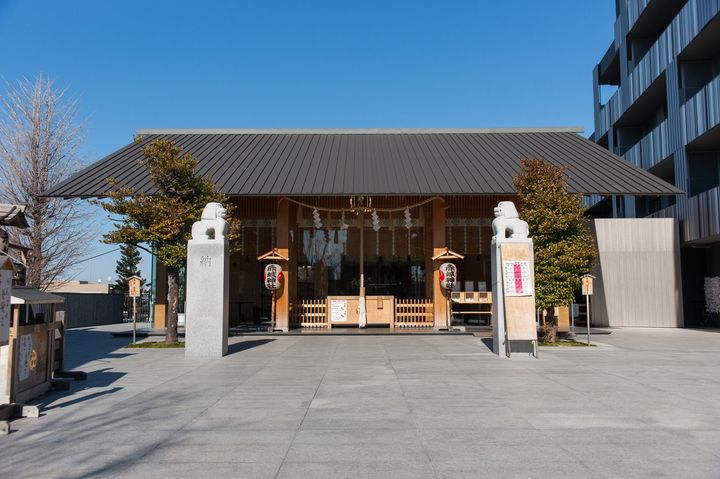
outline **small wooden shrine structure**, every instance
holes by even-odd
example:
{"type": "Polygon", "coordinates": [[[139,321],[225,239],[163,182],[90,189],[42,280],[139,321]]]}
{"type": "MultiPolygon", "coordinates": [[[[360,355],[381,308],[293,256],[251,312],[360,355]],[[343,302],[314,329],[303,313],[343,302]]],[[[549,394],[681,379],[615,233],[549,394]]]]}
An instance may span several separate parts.
{"type": "Polygon", "coordinates": [[[0,375],[0,403],[24,403],[46,392],[52,387],[53,371],[55,359],[55,310],[57,304],[64,302],[62,297],[32,288],[14,286],[11,293],[12,317],[8,346],[0,346],[0,367],[3,371],[0,375]]]}

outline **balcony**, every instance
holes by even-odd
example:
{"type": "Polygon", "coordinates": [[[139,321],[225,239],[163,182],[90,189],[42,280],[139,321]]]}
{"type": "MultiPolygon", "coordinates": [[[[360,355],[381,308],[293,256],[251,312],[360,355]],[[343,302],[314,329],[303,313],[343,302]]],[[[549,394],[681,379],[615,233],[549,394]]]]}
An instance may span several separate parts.
{"type": "Polygon", "coordinates": [[[598,124],[596,128],[596,138],[600,138],[606,134],[614,123],[616,122],[620,115],[621,102],[620,101],[620,88],[612,95],[612,96],[605,105],[600,108],[598,124]]]}
{"type": "Polygon", "coordinates": [[[720,235],[720,187],[717,187],[700,194],[687,200],[685,216],[681,228],[682,241],[693,241],[715,236],[720,235]]]}
{"type": "Polygon", "coordinates": [[[659,34],[663,32],[684,6],[688,0],[625,0],[627,5],[628,38],[635,38],[656,39],[659,34]]]}
{"type": "Polygon", "coordinates": [[[668,120],[666,119],[625,153],[624,158],[636,166],[648,170],[666,158],[671,154],[668,138],[668,120]]]}
{"type": "Polygon", "coordinates": [[[720,236],[720,187],[716,187],[686,200],[683,205],[675,204],[647,216],[651,218],[677,218],[680,222],[680,233],[682,242],[697,241],[720,236]]]}
{"type": "Polygon", "coordinates": [[[628,24],[628,30],[631,30],[635,24],[642,14],[645,9],[652,0],[627,0],[628,24]]]}
{"type": "MultiPolygon", "coordinates": [[[[647,89],[665,70],[668,64],[684,50],[692,40],[720,10],[720,0],[690,0],[682,9],[626,78],[621,81],[621,85],[618,90],[608,102],[600,108],[599,123],[596,128],[596,136],[599,138],[605,135],[609,129],[622,115],[647,89]]],[[[633,0],[628,4],[636,4],[637,8],[644,9],[648,2],[644,0],[633,0]]]]}
{"type": "Polygon", "coordinates": [[[720,122],[720,75],[716,77],[701,90],[688,100],[680,109],[680,117],[683,124],[682,129],[685,136],[684,143],[689,143],[719,124],[720,122]]]}

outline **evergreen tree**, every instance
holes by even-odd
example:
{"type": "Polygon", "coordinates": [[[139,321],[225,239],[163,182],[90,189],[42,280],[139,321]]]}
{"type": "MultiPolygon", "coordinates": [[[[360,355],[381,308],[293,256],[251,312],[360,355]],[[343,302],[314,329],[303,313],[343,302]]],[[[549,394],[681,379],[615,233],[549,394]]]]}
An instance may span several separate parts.
{"type": "MultiPolygon", "coordinates": [[[[147,243],[153,247],[156,259],[166,267],[167,275],[166,343],[177,343],[177,328],[180,270],[185,265],[187,242],[191,235],[192,224],[199,219],[206,204],[210,202],[223,202],[228,212],[229,232],[232,231],[232,208],[225,195],[217,192],[210,178],[198,176],[195,171],[198,162],[189,154],[182,154],[182,149],[169,140],[155,140],[144,145],[142,163],[157,192],[153,195],[138,193],[112,179],[108,181],[110,189],[107,195],[110,201],[98,202],[105,210],[121,216],[114,225],[115,229],[104,236],[105,243],[147,243]]],[[[142,137],[136,140],[142,142],[142,137]]],[[[233,236],[229,234],[231,242],[233,236]]]]}
{"type": "Polygon", "coordinates": [[[569,193],[564,168],[550,164],[536,158],[523,158],[521,162],[522,172],[513,179],[518,192],[522,219],[528,222],[530,234],[534,243],[534,252],[536,288],[536,305],[547,312],[547,320],[545,324],[545,341],[555,342],[557,324],[554,312],[555,307],[568,305],[573,302],[575,291],[580,287],[582,274],[588,273],[593,265],[596,255],[595,241],[585,228],[585,209],[581,201],[581,195],[569,193]]]}
{"type": "MultiPolygon", "coordinates": [[[[118,260],[116,266],[115,271],[117,275],[117,280],[113,286],[113,290],[118,293],[128,293],[128,278],[135,276],[142,276],[138,267],[141,260],[141,255],[136,246],[131,244],[123,244],[120,248],[121,256],[118,260]]],[[[145,284],[145,279],[141,279],[141,286],[145,284]]]]}

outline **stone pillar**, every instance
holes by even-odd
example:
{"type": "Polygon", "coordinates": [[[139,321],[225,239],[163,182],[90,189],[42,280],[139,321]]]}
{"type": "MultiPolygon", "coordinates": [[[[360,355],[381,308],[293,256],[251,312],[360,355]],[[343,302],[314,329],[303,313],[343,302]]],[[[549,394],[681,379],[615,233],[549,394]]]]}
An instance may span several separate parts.
{"type": "Polygon", "coordinates": [[[201,220],[193,225],[193,238],[188,242],[186,296],[186,322],[185,329],[186,345],[185,352],[186,358],[219,358],[227,354],[228,347],[229,281],[229,245],[223,231],[216,231],[225,223],[205,223],[201,220]],[[209,233],[214,226],[213,237],[209,237],[203,230],[207,228],[209,233]],[[197,224],[199,229],[202,233],[196,233],[197,224]]]}
{"type": "MultiPolygon", "coordinates": [[[[290,298],[291,294],[290,284],[295,281],[294,275],[297,271],[291,271],[287,262],[283,262],[283,274],[285,277],[281,289],[277,291],[276,304],[276,318],[275,329],[285,332],[289,331],[290,298]]],[[[290,202],[286,199],[279,199],[278,206],[276,224],[277,251],[281,256],[289,257],[290,245],[290,202]]]]}
{"type": "Polygon", "coordinates": [[[499,245],[494,236],[491,242],[491,280],[492,302],[492,323],[493,345],[493,351],[497,356],[506,357],[506,343],[504,305],[504,300],[502,292],[502,280],[501,261],[499,261],[499,245]]]}
{"type": "Polygon", "coordinates": [[[510,341],[530,342],[533,354],[537,357],[537,336],[535,316],[534,277],[534,256],[532,239],[528,238],[528,225],[518,217],[517,210],[511,201],[501,201],[495,209],[495,219],[493,223],[493,236],[491,244],[493,344],[493,352],[502,357],[507,356],[510,341]]]}
{"type": "MultiPolygon", "coordinates": [[[[440,286],[439,273],[439,267],[442,261],[432,261],[432,282],[434,317],[434,330],[448,330],[450,327],[450,322],[447,301],[447,292],[440,286]]],[[[444,204],[442,200],[437,199],[432,202],[432,257],[443,252],[446,245],[445,233],[446,221],[444,204]]]]}

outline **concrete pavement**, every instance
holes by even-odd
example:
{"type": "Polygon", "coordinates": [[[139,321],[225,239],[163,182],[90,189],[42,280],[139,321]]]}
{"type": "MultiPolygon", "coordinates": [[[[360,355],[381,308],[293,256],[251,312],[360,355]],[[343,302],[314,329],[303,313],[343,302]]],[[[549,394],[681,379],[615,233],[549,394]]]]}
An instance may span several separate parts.
{"type": "Polygon", "coordinates": [[[609,335],[592,337],[603,343],[597,348],[541,348],[539,361],[521,357],[510,361],[496,358],[479,338],[469,336],[231,337],[231,354],[221,360],[185,361],[182,350],[138,350],[121,348],[129,340],[109,336],[107,327],[69,331],[70,365],[90,373],[87,383],[76,382],[70,392],[54,392],[42,399],[43,418],[15,420],[12,434],[0,438],[0,470],[12,477],[205,477],[212,478],[391,477],[396,478],[519,477],[720,477],[720,333],[703,331],[644,329],[615,330],[609,335]]]}

